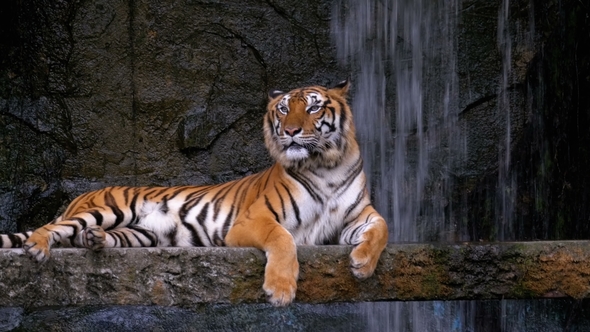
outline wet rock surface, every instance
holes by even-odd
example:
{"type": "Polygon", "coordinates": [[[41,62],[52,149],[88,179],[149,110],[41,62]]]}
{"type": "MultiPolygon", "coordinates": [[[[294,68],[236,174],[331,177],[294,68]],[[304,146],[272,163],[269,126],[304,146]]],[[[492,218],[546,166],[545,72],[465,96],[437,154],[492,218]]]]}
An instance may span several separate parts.
{"type": "Polygon", "coordinates": [[[356,310],[353,305],[340,303],[327,306],[304,304],[287,308],[275,308],[267,304],[229,305],[203,305],[187,308],[152,306],[114,306],[68,307],[58,312],[50,308],[34,310],[26,313],[21,308],[0,308],[0,331],[15,329],[19,331],[106,331],[239,331],[250,330],[271,332],[276,330],[301,331],[317,330],[326,331],[337,331],[358,330],[366,326],[361,313],[356,310]]]}
{"type": "Polygon", "coordinates": [[[589,19],[590,7],[574,1],[511,2],[507,27],[511,32],[511,47],[510,74],[507,80],[512,129],[510,152],[503,159],[510,158],[511,175],[504,184],[499,184],[498,155],[506,152],[491,139],[496,135],[505,135],[505,118],[499,117],[498,98],[486,98],[502,92],[487,79],[489,73],[500,70],[502,64],[498,52],[486,38],[496,38],[498,17],[490,12],[490,6],[479,6],[475,0],[464,3],[468,18],[464,20],[465,34],[459,37],[459,45],[471,49],[464,53],[460,52],[459,59],[469,64],[459,70],[462,84],[470,94],[482,96],[465,105],[460,118],[471,146],[464,169],[477,172],[459,179],[456,203],[467,207],[464,216],[467,221],[462,236],[472,240],[484,239],[489,240],[500,239],[497,228],[509,224],[498,202],[509,196],[514,212],[512,225],[505,227],[510,239],[534,240],[541,239],[590,239],[590,225],[584,221],[590,216],[590,208],[585,202],[589,194],[590,177],[584,169],[590,160],[589,150],[583,147],[590,144],[590,132],[577,130],[589,125],[590,97],[585,93],[590,87],[590,56],[576,46],[590,42],[589,19]],[[469,139],[478,136],[483,139],[469,139]],[[468,38],[469,34],[478,38],[468,38]]]}

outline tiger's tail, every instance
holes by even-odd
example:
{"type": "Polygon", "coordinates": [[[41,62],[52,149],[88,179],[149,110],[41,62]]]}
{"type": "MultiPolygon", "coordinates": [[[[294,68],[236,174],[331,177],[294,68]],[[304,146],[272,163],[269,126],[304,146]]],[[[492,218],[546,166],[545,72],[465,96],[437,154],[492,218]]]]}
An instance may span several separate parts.
{"type": "Polygon", "coordinates": [[[0,248],[22,248],[24,243],[29,237],[33,232],[29,231],[28,232],[12,233],[4,234],[0,234],[0,248]]]}

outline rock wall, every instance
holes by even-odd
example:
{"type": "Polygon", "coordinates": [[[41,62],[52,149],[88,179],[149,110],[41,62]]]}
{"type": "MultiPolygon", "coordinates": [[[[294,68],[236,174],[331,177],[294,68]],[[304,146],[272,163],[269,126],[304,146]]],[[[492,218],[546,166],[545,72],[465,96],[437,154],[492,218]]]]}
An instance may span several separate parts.
{"type": "MultiPolygon", "coordinates": [[[[459,178],[456,205],[464,210],[463,220],[468,220],[463,231],[469,239],[494,239],[499,227],[505,227],[512,235],[506,239],[590,239],[590,224],[582,221],[590,218],[590,206],[585,203],[590,195],[590,176],[585,170],[590,160],[590,132],[581,129],[590,126],[590,96],[584,92],[590,90],[590,55],[579,47],[590,42],[590,9],[587,5],[573,1],[510,1],[509,28],[511,32],[512,54],[509,82],[510,108],[520,114],[511,122],[521,128],[514,131],[511,139],[510,172],[504,184],[498,184],[499,168],[493,163],[480,163],[487,168],[466,177],[459,178]],[[504,215],[499,201],[503,195],[510,198],[513,214],[510,219],[504,215]]],[[[466,20],[466,28],[479,38],[467,39],[463,44],[471,48],[466,57],[477,61],[469,61],[471,75],[466,75],[463,81],[470,85],[470,79],[479,73],[499,71],[501,64],[497,61],[488,61],[494,51],[491,47],[497,29],[489,7],[475,5],[475,2],[469,2],[473,20],[466,20]]],[[[497,98],[483,97],[465,108],[462,114],[464,128],[473,136],[483,135],[482,144],[477,144],[478,150],[471,156],[476,162],[481,155],[491,157],[494,141],[489,139],[488,131],[497,129],[497,98]],[[481,117],[485,122],[476,121],[473,117],[481,117]]],[[[494,96],[494,84],[487,89],[490,96],[494,96]]]]}
{"type": "Polygon", "coordinates": [[[329,35],[330,1],[310,1],[293,8],[285,1],[181,1],[166,3],[158,1],[69,1],[10,2],[1,12],[0,94],[0,231],[13,231],[35,227],[50,221],[66,201],[85,191],[111,185],[170,185],[221,182],[256,172],[271,165],[263,145],[262,119],[269,89],[289,89],[308,84],[333,84],[350,74],[337,66],[329,35]]]}

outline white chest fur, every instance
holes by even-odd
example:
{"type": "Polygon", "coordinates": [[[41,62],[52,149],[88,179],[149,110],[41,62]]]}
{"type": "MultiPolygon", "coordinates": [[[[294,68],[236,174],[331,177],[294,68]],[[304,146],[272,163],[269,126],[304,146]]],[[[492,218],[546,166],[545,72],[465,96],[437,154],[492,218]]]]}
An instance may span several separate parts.
{"type": "Polygon", "coordinates": [[[301,222],[294,220],[288,220],[283,226],[289,230],[293,236],[296,243],[310,245],[321,244],[336,237],[344,227],[362,208],[368,199],[364,196],[365,184],[365,178],[362,170],[355,172],[348,168],[343,168],[304,173],[300,175],[309,183],[313,183],[313,186],[303,184],[299,181],[300,198],[296,201],[301,210],[301,222]]]}

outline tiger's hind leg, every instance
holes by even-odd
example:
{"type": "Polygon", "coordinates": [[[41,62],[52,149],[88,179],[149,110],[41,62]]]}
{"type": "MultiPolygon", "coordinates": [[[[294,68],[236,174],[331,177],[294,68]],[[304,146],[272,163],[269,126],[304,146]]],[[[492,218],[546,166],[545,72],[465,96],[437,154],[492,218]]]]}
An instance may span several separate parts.
{"type": "Polygon", "coordinates": [[[76,246],[91,249],[96,251],[105,248],[128,247],[154,247],[158,245],[158,237],[154,232],[135,226],[131,226],[113,229],[106,231],[101,227],[97,225],[92,225],[94,226],[87,227],[80,233],[75,242],[76,246]]]}
{"type": "Polygon", "coordinates": [[[93,230],[95,226],[107,223],[112,225],[117,219],[121,224],[125,224],[128,220],[123,213],[119,213],[96,207],[65,217],[62,215],[50,223],[43,226],[35,230],[25,242],[23,248],[30,256],[39,262],[44,262],[49,258],[51,246],[57,243],[64,243],[68,245],[79,246],[77,239],[81,236],[82,231],[88,228],[93,230]]]}
{"type": "Polygon", "coordinates": [[[97,225],[93,225],[86,227],[80,232],[79,232],[74,241],[74,246],[78,247],[90,249],[97,251],[103,249],[105,245],[107,234],[101,226],[97,225]]]}

